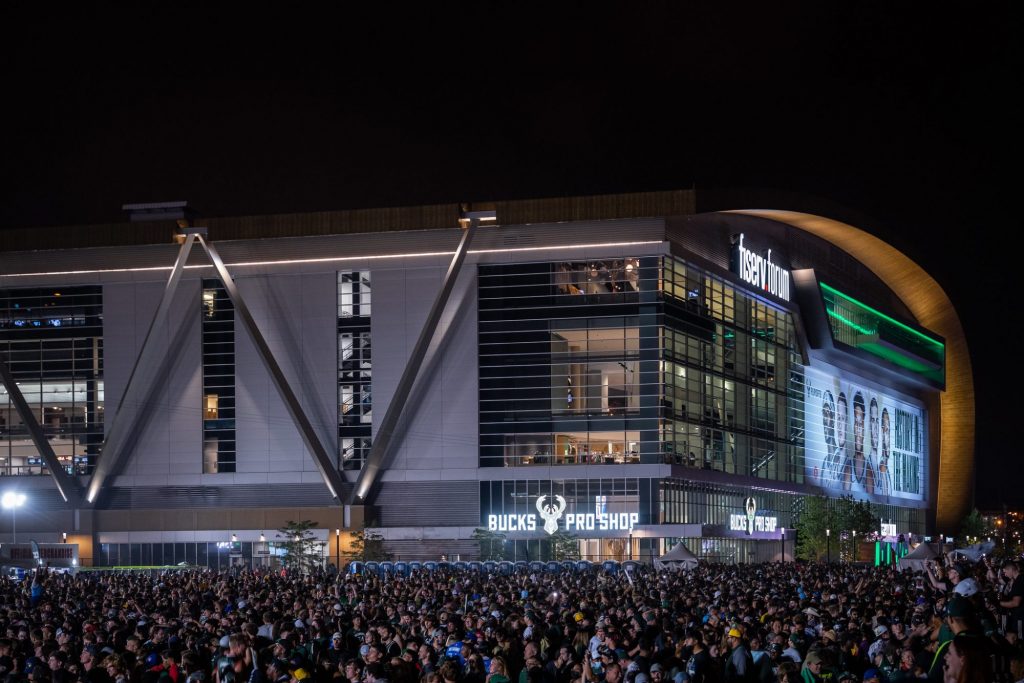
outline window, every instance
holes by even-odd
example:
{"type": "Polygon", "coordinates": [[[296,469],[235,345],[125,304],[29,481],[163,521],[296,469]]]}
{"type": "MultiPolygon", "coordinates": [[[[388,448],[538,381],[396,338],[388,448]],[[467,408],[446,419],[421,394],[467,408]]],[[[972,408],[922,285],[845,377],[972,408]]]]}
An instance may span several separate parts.
{"type": "Polygon", "coordinates": [[[202,284],[203,288],[201,305],[202,327],[203,401],[203,473],[221,473],[236,472],[235,395],[235,353],[234,308],[221,282],[216,279],[205,279],[202,284]]]}
{"type": "MultiPolygon", "coordinates": [[[[102,289],[98,286],[9,289],[0,291],[0,349],[18,386],[58,459],[69,474],[88,474],[93,471],[104,437],[104,414],[102,289]]],[[[0,384],[0,475],[38,475],[47,471],[25,424],[10,398],[7,388],[0,384]]]]}
{"type": "Polygon", "coordinates": [[[369,454],[372,425],[372,389],[371,302],[371,277],[369,271],[347,271],[338,273],[338,314],[337,323],[338,345],[338,403],[339,469],[359,470],[369,454]]]}

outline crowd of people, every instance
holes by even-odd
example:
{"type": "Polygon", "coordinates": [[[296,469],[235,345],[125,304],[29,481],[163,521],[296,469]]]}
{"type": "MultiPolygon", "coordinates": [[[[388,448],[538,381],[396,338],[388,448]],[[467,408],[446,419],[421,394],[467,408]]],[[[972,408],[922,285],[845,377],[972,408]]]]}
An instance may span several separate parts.
{"type": "Polygon", "coordinates": [[[702,565],[675,573],[650,569],[501,575],[455,570],[420,571],[404,577],[322,572],[184,570],[155,575],[116,572],[49,573],[44,568],[22,581],[0,578],[0,678],[6,683],[433,683],[565,683],[858,682],[935,681],[971,683],[1024,680],[1024,580],[1014,559],[997,565],[987,559],[974,565],[932,563],[924,573],[845,564],[702,565]]]}

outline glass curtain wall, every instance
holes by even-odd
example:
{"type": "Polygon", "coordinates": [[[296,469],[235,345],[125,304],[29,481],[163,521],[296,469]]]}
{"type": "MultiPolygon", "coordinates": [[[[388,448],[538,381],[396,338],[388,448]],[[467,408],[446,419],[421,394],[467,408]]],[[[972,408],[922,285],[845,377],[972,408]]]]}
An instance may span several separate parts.
{"type": "Polygon", "coordinates": [[[479,328],[481,467],[506,467],[555,464],[619,464],[657,460],[659,375],[658,259],[625,257],[599,260],[480,266],[479,271],[479,328]]]}
{"type": "Polygon", "coordinates": [[[338,312],[337,325],[338,343],[339,469],[358,470],[364,465],[371,448],[372,419],[371,290],[370,271],[345,271],[338,273],[338,312]]]}
{"type": "MultiPolygon", "coordinates": [[[[104,437],[103,339],[102,288],[98,286],[77,287],[9,289],[0,291],[0,361],[6,363],[57,457],[69,474],[91,474],[104,437]]],[[[12,403],[6,387],[0,384],[0,475],[42,475],[47,470],[26,426],[12,403]]]]}
{"type": "Polygon", "coordinates": [[[202,353],[203,375],[203,473],[226,473],[235,472],[236,465],[235,398],[235,343],[234,306],[219,279],[203,279],[202,284],[202,353]]]}
{"type": "Polygon", "coordinates": [[[795,360],[795,344],[791,314],[752,297],[728,283],[678,259],[666,257],[663,262],[661,288],[664,304],[662,387],[662,441],[666,461],[685,466],[784,481],[803,481],[797,430],[787,420],[791,399],[790,372],[795,360]]]}

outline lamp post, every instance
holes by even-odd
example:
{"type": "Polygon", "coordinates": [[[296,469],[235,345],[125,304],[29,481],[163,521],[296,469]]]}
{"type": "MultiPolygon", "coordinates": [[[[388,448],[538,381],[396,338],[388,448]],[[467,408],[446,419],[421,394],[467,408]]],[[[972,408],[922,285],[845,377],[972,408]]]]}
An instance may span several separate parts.
{"type": "Polygon", "coordinates": [[[830,528],[826,528],[827,546],[827,563],[829,564],[831,563],[830,542],[830,528]]]}
{"type": "Polygon", "coordinates": [[[851,556],[851,562],[854,563],[857,561],[857,546],[856,537],[857,533],[856,530],[853,530],[852,535],[853,542],[853,546],[851,556]]]}
{"type": "Polygon", "coordinates": [[[16,529],[16,510],[25,503],[26,499],[25,494],[9,491],[0,498],[0,504],[3,508],[12,510],[12,531],[13,543],[17,544],[16,529]]]}
{"type": "Polygon", "coordinates": [[[341,567],[340,564],[340,528],[336,528],[336,566],[340,574],[341,567]]]}
{"type": "Polygon", "coordinates": [[[781,533],[780,537],[781,545],[781,562],[784,563],[785,561],[785,527],[781,527],[781,533]]]}

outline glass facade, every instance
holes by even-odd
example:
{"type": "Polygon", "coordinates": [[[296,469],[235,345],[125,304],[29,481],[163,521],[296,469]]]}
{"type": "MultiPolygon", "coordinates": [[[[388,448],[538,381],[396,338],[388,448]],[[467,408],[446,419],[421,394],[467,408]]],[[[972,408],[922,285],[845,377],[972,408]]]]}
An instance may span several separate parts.
{"type": "Polygon", "coordinates": [[[788,312],[773,307],[680,260],[668,257],[621,258],[598,261],[480,266],[480,382],[481,466],[623,463],[668,463],[784,481],[803,481],[798,432],[787,420],[794,394],[790,369],[794,367],[793,323],[788,312]]]}
{"type": "Polygon", "coordinates": [[[372,417],[371,279],[369,271],[345,271],[338,273],[337,287],[338,291],[337,330],[338,340],[338,403],[339,469],[358,470],[364,465],[371,447],[372,417]]]}
{"type": "Polygon", "coordinates": [[[791,370],[796,364],[793,320],[788,312],[752,297],[725,281],[675,258],[663,259],[661,289],[664,295],[662,441],[666,461],[675,464],[775,480],[802,482],[798,432],[787,421],[793,398],[791,370]]]}
{"type": "Polygon", "coordinates": [[[658,258],[625,257],[598,261],[481,266],[479,270],[480,466],[491,467],[554,464],[656,462],[659,457],[657,442],[660,397],[658,258]]]}
{"type": "MultiPolygon", "coordinates": [[[[102,288],[98,286],[75,287],[16,289],[0,290],[0,360],[6,363],[56,455],[69,474],[91,474],[104,438],[103,336],[102,288]]],[[[5,387],[0,382],[0,475],[41,475],[48,471],[5,387]]]]}
{"type": "MultiPolygon", "coordinates": [[[[790,528],[798,521],[804,498],[797,493],[770,488],[774,482],[820,487],[820,480],[808,477],[805,460],[808,396],[791,313],[677,257],[624,257],[594,261],[488,265],[479,267],[480,467],[521,467],[578,464],[658,463],[726,473],[764,481],[763,487],[715,485],[683,479],[527,480],[481,483],[481,520],[499,532],[517,531],[539,496],[564,496],[566,512],[605,499],[632,506],[644,524],[708,524],[701,538],[683,539],[697,556],[722,561],[770,560],[780,547],[728,531],[731,516],[743,511],[746,497],[757,496],[761,513],[790,528]]],[[[879,502],[873,503],[878,515],[916,533],[924,532],[924,511],[879,502]]],[[[512,540],[507,559],[544,559],[550,544],[542,532],[512,540]]],[[[620,548],[601,535],[583,533],[578,533],[584,557],[622,559],[620,548]]],[[[657,538],[635,543],[630,535],[626,553],[656,551],[657,538]]]]}
{"type": "MultiPolygon", "coordinates": [[[[286,553],[284,547],[272,541],[253,542],[243,541],[223,541],[219,542],[124,543],[99,543],[94,565],[100,567],[153,567],[178,565],[182,563],[214,569],[226,569],[232,567],[275,567],[275,559],[286,553]]],[[[318,554],[325,559],[327,543],[322,543],[318,554]]]]}
{"type": "Polygon", "coordinates": [[[203,473],[224,473],[235,472],[236,465],[235,398],[235,345],[234,306],[219,279],[204,279],[202,283],[202,350],[203,384],[202,410],[203,418],[203,473]]]}

